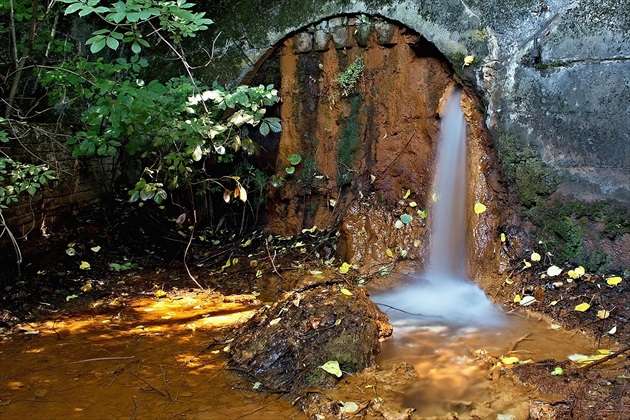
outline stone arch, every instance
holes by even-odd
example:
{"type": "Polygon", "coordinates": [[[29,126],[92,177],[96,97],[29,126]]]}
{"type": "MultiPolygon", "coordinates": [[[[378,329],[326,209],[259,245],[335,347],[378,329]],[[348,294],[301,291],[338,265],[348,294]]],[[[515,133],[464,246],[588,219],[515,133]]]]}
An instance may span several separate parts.
{"type": "MultiPolygon", "coordinates": [[[[313,227],[340,230],[341,236],[338,252],[341,258],[369,270],[387,263],[392,258],[407,258],[411,270],[418,270],[424,265],[428,247],[430,218],[422,217],[422,211],[430,207],[436,148],[439,136],[441,107],[453,86],[462,84],[457,72],[435,45],[414,30],[383,18],[364,15],[335,16],[295,32],[282,40],[274,50],[263,58],[250,78],[255,84],[268,82],[275,76],[282,100],[279,112],[284,128],[277,142],[274,177],[282,185],[270,193],[268,209],[269,230],[279,234],[292,235],[313,227]],[[353,66],[360,67],[359,76],[346,91],[340,86],[340,78],[350,75],[353,66]],[[414,216],[412,222],[399,229],[394,223],[404,213],[414,216]],[[302,162],[292,166],[286,158],[293,154],[299,155],[302,162]],[[285,170],[294,166],[291,175],[285,170]]],[[[473,276],[496,265],[501,253],[495,244],[499,225],[503,223],[501,189],[499,185],[494,151],[485,124],[480,100],[472,89],[465,88],[462,103],[468,126],[469,163],[469,209],[476,202],[493,203],[495,210],[482,217],[470,218],[468,226],[472,255],[469,270],[473,276]]]]}

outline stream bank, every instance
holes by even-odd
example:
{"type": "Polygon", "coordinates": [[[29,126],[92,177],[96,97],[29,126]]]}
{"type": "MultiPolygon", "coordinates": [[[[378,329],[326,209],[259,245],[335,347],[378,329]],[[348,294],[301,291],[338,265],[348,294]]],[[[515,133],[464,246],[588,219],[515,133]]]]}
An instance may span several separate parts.
{"type": "MultiPolygon", "coordinates": [[[[297,399],[256,387],[255,379],[227,366],[229,341],[243,331],[250,316],[295,290],[299,282],[317,275],[342,285],[336,295],[349,299],[340,289],[354,290],[362,285],[396,287],[405,281],[397,273],[405,270],[405,259],[391,266],[389,272],[366,277],[350,267],[344,275],[340,259],[324,260],[327,248],[334,246],[334,235],[307,232],[290,238],[257,234],[237,243],[227,240],[215,250],[216,260],[211,260],[201,243],[193,247],[194,264],[189,264],[194,276],[209,292],[198,291],[181,266],[181,260],[147,245],[149,239],[129,225],[125,237],[110,231],[117,246],[109,246],[93,228],[74,230],[50,251],[51,260],[33,260],[23,268],[23,278],[2,275],[2,287],[13,300],[4,300],[1,349],[0,414],[17,419],[34,408],[56,416],[95,417],[110,415],[164,418],[179,415],[188,418],[216,418],[220,416],[254,418],[349,417],[356,404],[355,415],[370,418],[474,418],[492,413],[521,415],[528,410],[534,418],[576,418],[623,418],[628,408],[628,354],[621,355],[585,371],[578,364],[567,361],[568,351],[595,357],[597,350],[620,350],[629,337],[623,319],[628,316],[624,297],[627,278],[615,287],[600,287],[606,280],[593,275],[569,288],[548,291],[544,298],[558,300],[555,306],[541,303],[526,307],[513,302],[513,285],[505,285],[490,293],[515,319],[530,316],[537,328],[531,336],[518,324],[505,333],[475,342],[475,331],[427,329],[400,346],[400,328],[394,328],[394,337],[382,343],[384,350],[376,365],[355,374],[343,373],[332,388],[310,387],[297,399]],[[573,310],[577,299],[595,292],[614,308],[605,320],[598,319],[592,309],[583,313],[573,310]],[[103,255],[89,257],[92,270],[80,270],[78,260],[64,252],[71,241],[88,248],[101,244],[103,255]],[[568,334],[562,351],[557,342],[531,344],[557,334],[568,334]],[[601,335],[599,326],[614,321],[619,327],[616,335],[601,335]],[[125,271],[113,271],[108,264],[113,261],[139,264],[125,271]],[[566,373],[558,377],[550,374],[558,366],[566,373]],[[556,310],[563,310],[563,319],[553,318],[556,310]],[[518,356],[518,362],[507,363],[504,358],[518,356]],[[574,327],[563,332],[561,321],[574,327]],[[536,347],[554,351],[532,353],[536,347]],[[80,290],[87,282],[93,286],[90,290],[80,290]],[[533,363],[519,363],[531,358],[533,363]]],[[[308,346],[300,351],[315,354],[322,349],[308,346]]],[[[525,283],[539,278],[532,269],[532,277],[519,280],[525,283]]]]}

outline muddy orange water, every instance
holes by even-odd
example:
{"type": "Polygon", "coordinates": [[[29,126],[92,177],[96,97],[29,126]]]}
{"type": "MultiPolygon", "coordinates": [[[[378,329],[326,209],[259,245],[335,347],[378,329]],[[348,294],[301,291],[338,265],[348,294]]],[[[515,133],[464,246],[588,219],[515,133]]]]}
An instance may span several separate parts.
{"type": "MultiPolygon", "coordinates": [[[[31,325],[23,325],[23,331],[4,336],[0,345],[0,416],[3,420],[31,418],[44,419],[69,418],[103,419],[118,418],[265,419],[306,418],[298,409],[277,395],[270,395],[253,391],[251,382],[226,369],[225,364],[229,343],[222,342],[210,347],[214,340],[226,340],[226,328],[248,320],[255,309],[251,296],[223,297],[219,295],[195,293],[174,296],[105,303],[84,314],[31,325]]],[[[380,363],[384,367],[403,360],[412,363],[420,377],[406,390],[395,389],[378,395],[402,407],[416,407],[413,418],[440,416],[454,410],[466,419],[474,406],[490,400],[493,409],[485,411],[494,418],[499,414],[511,414],[527,401],[527,395],[511,395],[500,400],[490,386],[488,363],[482,361],[485,352],[496,357],[514,355],[522,359],[539,360],[552,357],[563,360],[571,353],[592,353],[597,349],[579,337],[563,331],[554,331],[547,322],[515,317],[509,326],[500,330],[481,332],[471,329],[452,329],[447,327],[427,326],[409,331],[399,330],[392,339],[386,341],[380,363]]]]}
{"type": "Polygon", "coordinates": [[[213,336],[223,328],[246,320],[256,309],[233,298],[225,301],[217,296],[199,293],[159,299],[149,298],[124,303],[115,301],[88,314],[25,326],[26,331],[5,337],[0,345],[0,419],[45,419],[68,418],[102,419],[215,418],[219,419],[300,418],[299,411],[276,395],[263,394],[243,388],[242,381],[225,368],[225,348],[229,343],[208,348],[213,336]]]}
{"type": "Polygon", "coordinates": [[[597,354],[597,345],[582,336],[562,330],[556,326],[538,318],[524,318],[514,315],[503,327],[491,329],[461,328],[439,325],[426,325],[413,328],[395,328],[394,337],[383,344],[382,365],[404,361],[413,365],[420,377],[402,394],[401,404],[406,407],[414,407],[419,417],[443,416],[450,412],[457,412],[460,419],[473,418],[474,413],[479,417],[479,406],[485,405],[481,418],[496,418],[500,414],[519,419],[528,417],[530,396],[523,390],[506,388],[498,391],[489,379],[488,358],[519,358],[515,363],[548,359],[566,360],[570,354],[597,354]]]}

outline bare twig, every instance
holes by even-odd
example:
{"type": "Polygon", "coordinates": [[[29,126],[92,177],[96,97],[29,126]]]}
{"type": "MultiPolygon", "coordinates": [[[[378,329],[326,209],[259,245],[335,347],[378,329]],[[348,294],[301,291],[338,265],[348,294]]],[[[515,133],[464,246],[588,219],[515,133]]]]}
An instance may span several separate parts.
{"type": "Polygon", "coordinates": [[[585,372],[594,367],[619,356],[625,353],[630,351],[630,346],[626,346],[626,347],[616,352],[612,353],[605,357],[601,359],[595,361],[589,364],[582,367],[577,371],[581,372],[585,372]]]}
{"type": "Polygon", "coordinates": [[[53,321],[52,328],[55,333],[56,334],[58,339],[60,340],[62,339],[60,335],[56,329],[55,328],[55,323],[60,319],[58,318],[53,321]]]}
{"type": "Polygon", "coordinates": [[[274,252],[274,257],[271,256],[268,243],[268,239],[265,239],[266,250],[274,272],[286,283],[286,279],[284,279],[284,278],[278,270],[276,266],[274,261],[275,257],[275,253],[274,252]]]}
{"type": "Polygon", "coordinates": [[[133,420],[135,416],[135,414],[138,408],[142,402],[144,400],[141,400],[137,403],[136,404],[135,397],[136,396],[132,396],[132,400],[134,405],[134,408],[130,417],[129,420],[133,420]]]}
{"type": "Polygon", "coordinates": [[[17,241],[15,237],[7,225],[2,212],[0,209],[0,229],[3,229],[0,233],[0,239],[4,235],[5,231],[7,233],[16,253],[16,261],[18,269],[18,277],[21,273],[21,269],[22,257],[21,250],[17,241]]]}
{"type": "Polygon", "coordinates": [[[515,350],[519,343],[525,340],[529,339],[529,338],[532,334],[533,333],[528,333],[513,342],[510,347],[508,351],[508,352],[512,352],[515,350]]]}
{"type": "Polygon", "coordinates": [[[241,419],[249,416],[256,413],[257,412],[278,401],[282,396],[282,394],[281,394],[277,396],[277,398],[264,405],[263,405],[252,411],[235,418],[235,420],[241,419]]]}
{"type": "Polygon", "coordinates": [[[62,364],[63,365],[77,364],[81,363],[90,362],[101,361],[114,360],[118,360],[131,359],[137,357],[134,355],[132,356],[111,357],[94,358],[90,359],[86,359],[62,364]]]}
{"type": "MultiPolygon", "coordinates": [[[[173,401],[169,394],[162,391],[161,391],[150,384],[145,380],[133,372],[128,372],[133,376],[135,377],[149,387],[149,391],[153,391],[163,396],[168,399],[168,400],[173,401]]],[[[140,387],[139,387],[142,391],[148,391],[140,387]]]]}

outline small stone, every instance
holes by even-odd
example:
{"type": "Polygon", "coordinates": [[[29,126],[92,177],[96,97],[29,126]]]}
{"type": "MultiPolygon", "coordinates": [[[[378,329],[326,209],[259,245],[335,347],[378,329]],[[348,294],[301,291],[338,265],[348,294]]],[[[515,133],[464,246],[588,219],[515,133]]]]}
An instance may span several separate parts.
{"type": "Polygon", "coordinates": [[[346,48],[350,46],[348,42],[349,38],[349,32],[347,27],[339,27],[334,29],[332,33],[332,38],[336,49],[341,49],[346,48]]]}
{"type": "Polygon", "coordinates": [[[331,19],[330,19],[328,23],[329,28],[333,29],[336,28],[340,27],[344,25],[344,18],[340,17],[335,18],[331,19]]]}
{"type": "Polygon", "coordinates": [[[375,24],[375,28],[377,35],[377,42],[379,45],[388,46],[395,45],[398,43],[393,40],[395,32],[395,26],[391,24],[386,22],[380,21],[375,24]]]}
{"type": "Polygon", "coordinates": [[[314,47],[315,51],[322,52],[327,51],[329,48],[328,44],[331,38],[330,34],[322,30],[317,30],[314,35],[314,47]]]}
{"type": "Polygon", "coordinates": [[[313,50],[313,35],[307,32],[302,32],[297,34],[294,38],[293,46],[295,53],[307,53],[313,50]]]}
{"type": "Polygon", "coordinates": [[[320,30],[327,31],[328,29],[328,21],[323,21],[316,25],[316,30],[320,30]]]}
{"type": "Polygon", "coordinates": [[[367,47],[368,43],[369,37],[373,30],[373,26],[367,22],[366,24],[362,24],[356,27],[356,31],[355,35],[356,39],[358,45],[363,48],[367,47]]]}

